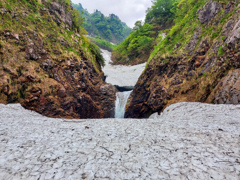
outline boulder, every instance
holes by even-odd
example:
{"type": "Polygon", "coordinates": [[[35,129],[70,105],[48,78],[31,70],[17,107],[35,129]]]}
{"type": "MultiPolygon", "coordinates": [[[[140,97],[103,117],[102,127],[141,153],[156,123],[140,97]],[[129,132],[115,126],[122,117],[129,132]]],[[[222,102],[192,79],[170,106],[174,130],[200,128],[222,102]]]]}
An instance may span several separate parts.
{"type": "Polygon", "coordinates": [[[207,23],[213,19],[220,10],[221,9],[221,5],[218,2],[210,0],[208,3],[203,6],[203,8],[199,9],[197,13],[198,13],[198,17],[199,21],[203,24],[203,23],[207,23]]]}

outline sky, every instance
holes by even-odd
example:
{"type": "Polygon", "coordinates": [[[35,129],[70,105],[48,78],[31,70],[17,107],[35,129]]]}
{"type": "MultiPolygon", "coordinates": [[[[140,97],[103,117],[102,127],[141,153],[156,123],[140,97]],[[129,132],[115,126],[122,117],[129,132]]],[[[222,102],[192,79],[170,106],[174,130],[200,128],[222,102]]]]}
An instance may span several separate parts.
{"type": "Polygon", "coordinates": [[[151,0],[90,0],[92,1],[86,0],[72,0],[72,2],[76,4],[81,3],[84,9],[86,9],[91,13],[93,13],[96,9],[100,11],[106,16],[110,14],[115,14],[124,22],[130,27],[132,28],[134,27],[134,23],[139,20],[144,20],[146,13],[147,7],[151,7],[152,3],[151,0]]]}

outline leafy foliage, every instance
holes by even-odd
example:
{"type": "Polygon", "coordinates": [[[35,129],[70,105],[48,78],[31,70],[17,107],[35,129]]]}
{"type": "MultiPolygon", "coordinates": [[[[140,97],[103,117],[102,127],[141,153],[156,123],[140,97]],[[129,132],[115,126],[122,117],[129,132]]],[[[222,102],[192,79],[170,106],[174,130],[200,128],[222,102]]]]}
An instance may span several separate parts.
{"type": "Polygon", "coordinates": [[[176,6],[177,6],[179,0],[154,0],[153,3],[152,7],[147,10],[147,13],[145,22],[151,24],[156,24],[160,25],[164,28],[168,27],[170,25],[171,27],[172,22],[175,17],[176,6]]]}
{"type": "Polygon", "coordinates": [[[96,60],[101,66],[105,66],[105,64],[104,59],[98,46],[93,43],[90,43],[89,48],[93,55],[94,53],[96,60]]]}
{"type": "Polygon", "coordinates": [[[140,21],[136,21],[133,31],[125,41],[116,47],[113,52],[113,59],[114,63],[119,64],[136,64],[146,62],[149,57],[152,50],[154,46],[160,41],[158,37],[159,37],[160,31],[172,26],[173,25],[173,21],[175,17],[176,10],[179,0],[154,0],[152,7],[147,10],[146,18],[144,24],[140,21]]]}
{"type": "Polygon", "coordinates": [[[121,42],[130,34],[131,30],[125,23],[121,22],[121,20],[116,15],[112,14],[109,15],[109,17],[105,17],[101,12],[97,10],[92,14],[91,14],[86,10],[84,9],[80,3],[78,5],[73,3],[73,7],[77,9],[82,15],[85,19],[84,20],[84,27],[91,36],[96,37],[100,37],[112,42],[116,43],[120,43],[121,42]]]}
{"type": "Polygon", "coordinates": [[[108,50],[109,51],[113,51],[113,49],[117,46],[112,43],[100,37],[95,37],[97,38],[91,37],[89,37],[91,40],[92,41],[101,48],[104,49],[108,50]]]}

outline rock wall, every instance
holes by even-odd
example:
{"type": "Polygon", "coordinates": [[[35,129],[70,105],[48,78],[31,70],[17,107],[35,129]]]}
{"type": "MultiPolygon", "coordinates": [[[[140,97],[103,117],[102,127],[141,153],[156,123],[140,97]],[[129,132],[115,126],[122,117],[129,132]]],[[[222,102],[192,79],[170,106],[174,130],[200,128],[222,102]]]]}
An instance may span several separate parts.
{"type": "Polygon", "coordinates": [[[114,106],[116,90],[114,86],[107,84],[103,81],[103,73],[100,66],[90,48],[88,40],[73,29],[72,7],[66,5],[65,1],[56,1],[48,3],[42,0],[42,4],[34,2],[12,2],[4,1],[0,4],[1,16],[1,24],[3,24],[0,29],[0,57],[1,61],[0,68],[0,103],[15,103],[20,102],[25,108],[36,111],[44,115],[51,117],[80,118],[99,118],[114,117],[114,106]]]}
{"type": "MultiPolygon", "coordinates": [[[[240,5],[235,1],[230,1],[226,4],[217,2],[211,0],[197,11],[197,24],[193,33],[189,31],[185,32],[185,39],[192,33],[191,37],[187,43],[177,42],[172,53],[156,54],[149,63],[143,74],[140,77],[128,101],[125,117],[130,118],[144,118],[148,117],[155,112],[161,112],[168,106],[173,103],[186,101],[189,102],[202,102],[222,104],[240,104],[240,83],[239,79],[240,65],[240,5]],[[207,32],[216,30],[208,36],[207,32]]],[[[167,39],[172,39],[168,35],[167,39]]]]}

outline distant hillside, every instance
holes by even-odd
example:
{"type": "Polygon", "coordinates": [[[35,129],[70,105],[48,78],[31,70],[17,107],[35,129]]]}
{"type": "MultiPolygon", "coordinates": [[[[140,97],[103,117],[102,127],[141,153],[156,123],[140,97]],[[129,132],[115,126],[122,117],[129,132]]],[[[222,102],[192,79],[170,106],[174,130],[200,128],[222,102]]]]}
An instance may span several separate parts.
{"type": "Polygon", "coordinates": [[[133,65],[143,63],[147,61],[151,53],[154,49],[154,46],[158,45],[161,41],[163,37],[162,36],[162,31],[172,27],[174,24],[175,14],[178,3],[181,0],[154,0],[152,6],[148,9],[146,13],[145,22],[137,21],[133,30],[129,36],[119,45],[114,49],[112,58],[114,64],[129,64],[133,65]]]}
{"type": "Polygon", "coordinates": [[[91,36],[96,37],[100,37],[108,41],[115,43],[115,44],[120,43],[130,34],[131,30],[128,26],[119,19],[119,17],[114,14],[110,14],[109,17],[104,16],[101,12],[97,10],[93,13],[92,14],[87,11],[87,10],[83,8],[83,7],[80,3],[78,4],[72,4],[72,6],[80,12],[83,16],[85,18],[84,23],[84,27],[91,36]]]}

